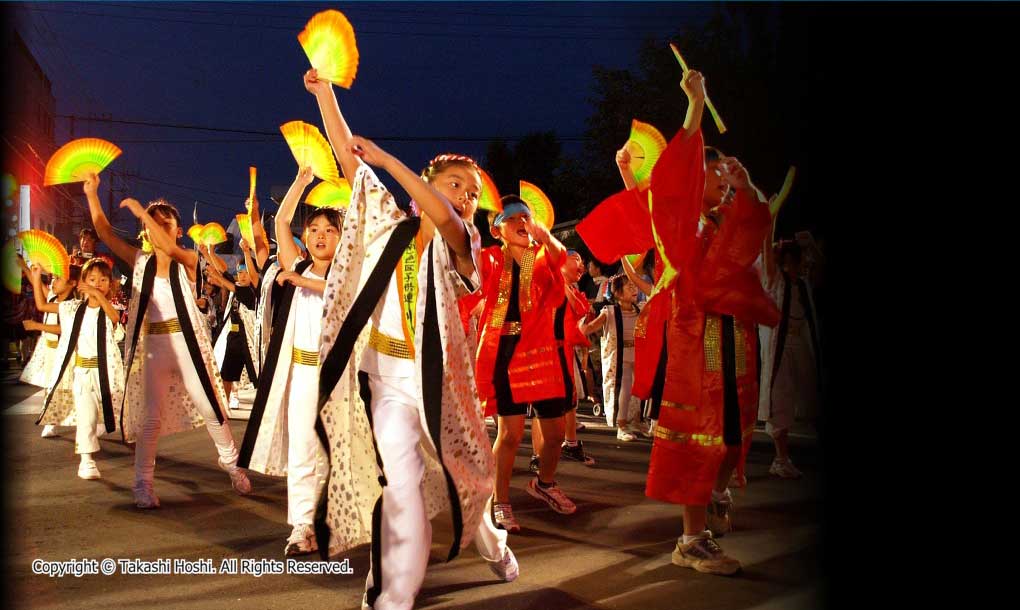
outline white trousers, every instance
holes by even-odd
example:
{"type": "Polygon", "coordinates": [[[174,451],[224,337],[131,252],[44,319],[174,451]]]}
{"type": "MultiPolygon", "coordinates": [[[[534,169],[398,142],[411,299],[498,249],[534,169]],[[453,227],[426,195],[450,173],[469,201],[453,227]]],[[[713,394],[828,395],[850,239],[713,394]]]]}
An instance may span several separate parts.
{"type": "Polygon", "coordinates": [[[492,518],[492,497],[490,496],[474,539],[476,548],[482,558],[488,561],[500,561],[505,553],[508,535],[507,531],[495,527],[492,518]]]}
{"type": "Polygon", "coordinates": [[[167,395],[167,388],[177,382],[177,386],[185,389],[191,401],[205,420],[207,431],[215,444],[220,460],[227,465],[237,464],[238,452],[228,425],[218,423],[215,412],[206,395],[194,366],[183,333],[148,335],[146,339],[146,351],[143,368],[146,409],[144,424],[137,440],[135,452],[135,482],[153,482],[157,444],[160,430],[163,406],[175,398],[167,395]]]}
{"type": "MultiPolygon", "coordinates": [[[[640,417],[640,401],[631,395],[634,381],[634,363],[625,361],[622,364],[622,372],[620,386],[614,389],[618,396],[621,413],[616,418],[615,405],[607,401],[604,406],[607,423],[610,427],[614,427],[617,421],[624,421],[628,423],[635,423],[640,417]]],[[[608,391],[603,394],[609,396],[608,391]]]]}
{"type": "Polygon", "coordinates": [[[101,388],[98,369],[94,368],[75,368],[73,372],[73,392],[77,423],[75,442],[75,454],[91,454],[99,451],[100,446],[96,431],[97,424],[102,420],[101,411],[102,407],[101,388]]]}
{"type": "Polygon", "coordinates": [[[313,523],[318,489],[317,464],[321,453],[324,458],[315,429],[318,402],[318,367],[293,364],[291,370],[287,395],[288,461],[287,466],[288,523],[293,526],[313,523]]]}
{"type": "Polygon", "coordinates": [[[381,534],[381,557],[372,557],[365,589],[371,589],[374,584],[373,572],[376,561],[382,566],[381,590],[373,605],[375,610],[406,610],[412,608],[425,574],[429,556],[432,530],[426,515],[421,484],[425,466],[418,448],[422,433],[416,397],[406,390],[415,391],[413,378],[386,377],[369,374],[372,422],[377,447],[381,456],[387,484],[383,489],[382,525],[381,534]]]}

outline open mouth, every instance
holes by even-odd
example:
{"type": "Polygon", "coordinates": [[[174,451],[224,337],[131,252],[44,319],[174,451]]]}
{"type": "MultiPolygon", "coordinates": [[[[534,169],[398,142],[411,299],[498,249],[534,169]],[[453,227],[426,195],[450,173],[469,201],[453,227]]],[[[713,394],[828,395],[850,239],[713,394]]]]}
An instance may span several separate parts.
{"type": "Polygon", "coordinates": [[[526,229],[521,228],[516,231],[517,235],[523,238],[530,238],[530,236],[527,231],[526,229]]]}

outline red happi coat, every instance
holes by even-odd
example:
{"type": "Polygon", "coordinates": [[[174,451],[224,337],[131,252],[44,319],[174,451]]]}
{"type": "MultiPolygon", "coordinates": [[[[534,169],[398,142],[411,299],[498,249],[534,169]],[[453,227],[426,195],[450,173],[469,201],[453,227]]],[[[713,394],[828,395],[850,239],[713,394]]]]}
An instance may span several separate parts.
{"type": "MultiPolygon", "coordinates": [[[[566,307],[564,315],[564,334],[563,347],[568,373],[572,381],[575,377],[574,347],[590,347],[590,341],[578,328],[579,323],[589,317],[591,306],[583,292],[573,285],[567,285],[565,289],[566,301],[566,307]]],[[[574,396],[568,397],[572,404],[577,403],[577,390],[574,386],[574,396]]]]}
{"type": "MultiPolygon", "coordinates": [[[[523,403],[565,397],[565,386],[554,333],[554,313],[565,297],[561,267],[564,260],[553,261],[544,247],[532,245],[526,252],[520,264],[519,293],[519,306],[521,317],[520,340],[509,365],[509,377],[513,401],[523,403]]],[[[481,261],[482,293],[485,303],[479,325],[480,335],[476,361],[476,378],[480,399],[488,401],[486,412],[492,410],[495,394],[493,378],[499,340],[511,292],[513,260],[508,247],[493,246],[482,251],[481,261]]]]}

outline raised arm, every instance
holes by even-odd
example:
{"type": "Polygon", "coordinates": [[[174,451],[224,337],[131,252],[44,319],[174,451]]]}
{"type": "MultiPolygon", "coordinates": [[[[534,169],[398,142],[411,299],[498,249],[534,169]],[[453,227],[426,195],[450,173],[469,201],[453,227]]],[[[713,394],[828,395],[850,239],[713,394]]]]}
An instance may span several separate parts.
{"type": "Polygon", "coordinates": [[[604,308],[597,317],[596,317],[590,322],[586,324],[581,324],[579,327],[582,333],[587,336],[591,334],[595,331],[601,329],[604,325],[607,318],[607,309],[604,308]]]}
{"type": "Polygon", "coordinates": [[[115,233],[103,210],[97,194],[100,180],[97,174],[90,173],[84,183],[84,191],[86,195],[93,225],[99,237],[116,256],[129,265],[133,265],[139,249],[134,247],[115,233]]]}
{"type": "Polygon", "coordinates": [[[120,207],[129,209],[143,224],[146,230],[148,238],[153,247],[160,250],[184,266],[188,271],[189,276],[194,276],[197,268],[198,254],[193,250],[180,247],[175,239],[167,233],[153,217],[149,215],[137,200],[132,198],[127,198],[121,202],[120,207]]]}
{"type": "Polygon", "coordinates": [[[37,265],[32,265],[29,276],[33,289],[33,293],[36,309],[41,312],[48,313],[59,313],[59,302],[47,303],[44,294],[44,289],[41,278],[41,268],[37,265]]]}
{"type": "Polygon", "coordinates": [[[459,259],[464,259],[474,267],[471,258],[471,249],[464,223],[450,202],[434,188],[424,181],[397,158],[383,150],[373,142],[360,136],[355,136],[350,139],[349,151],[370,165],[384,169],[403,187],[435,225],[437,230],[459,259]]]}
{"type": "Polygon", "coordinates": [[[626,256],[621,258],[621,262],[624,272],[630,281],[634,283],[639,290],[646,295],[650,295],[653,289],[653,285],[645,280],[639,275],[631,264],[626,256]]]}
{"type": "Polygon", "coordinates": [[[534,239],[540,244],[546,247],[547,252],[551,262],[555,265],[559,266],[563,263],[566,253],[566,249],[561,242],[557,239],[543,226],[535,221],[529,216],[526,221],[528,229],[534,239]]]}
{"type": "Polygon", "coordinates": [[[248,274],[253,287],[257,289],[259,282],[259,274],[255,272],[255,268],[252,264],[251,253],[251,248],[243,238],[241,238],[240,243],[246,268],[248,270],[248,274]]]}
{"type": "Polygon", "coordinates": [[[268,237],[264,228],[259,210],[257,196],[251,202],[251,214],[250,212],[254,240],[255,258],[259,270],[263,270],[269,257],[268,237]]]}
{"type": "Polygon", "coordinates": [[[235,292],[236,288],[235,284],[229,280],[216,269],[210,265],[209,270],[208,279],[209,283],[222,288],[230,292],[235,292]]]}
{"type": "Polygon", "coordinates": [[[625,145],[616,154],[616,163],[620,173],[626,189],[629,191],[637,188],[637,183],[631,164],[631,156],[629,151],[625,145]]]}
{"type": "Polygon", "coordinates": [[[207,244],[203,246],[205,250],[198,250],[201,254],[217,272],[221,273],[227,270],[228,266],[226,262],[217,254],[215,252],[212,245],[207,244]]]}
{"type": "Polygon", "coordinates": [[[310,167],[300,168],[299,172],[282,202],[275,218],[275,226],[279,263],[282,270],[290,270],[299,254],[298,249],[293,239],[293,234],[290,226],[296,211],[298,203],[304,191],[314,178],[310,167]]]}
{"type": "Polygon", "coordinates": [[[688,98],[688,105],[683,127],[685,133],[684,138],[688,138],[700,129],[706,94],[704,79],[700,72],[691,69],[684,77],[681,85],[688,98]]]}
{"type": "Polygon", "coordinates": [[[327,137],[339,163],[344,176],[349,182],[353,180],[356,171],[361,161],[351,152],[349,144],[352,137],[352,133],[341,112],[331,82],[317,79],[317,72],[314,68],[305,73],[304,82],[306,89],[315,96],[323,119],[327,137]]]}

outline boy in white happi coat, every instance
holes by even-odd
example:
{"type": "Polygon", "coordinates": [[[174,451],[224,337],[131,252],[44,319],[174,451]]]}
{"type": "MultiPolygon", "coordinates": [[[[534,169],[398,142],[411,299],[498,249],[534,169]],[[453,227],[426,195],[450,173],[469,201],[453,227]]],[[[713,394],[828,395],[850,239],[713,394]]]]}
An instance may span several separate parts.
{"type": "Polygon", "coordinates": [[[325,279],[339,239],[341,217],[336,209],[319,208],[306,217],[303,239],[308,244],[309,258],[301,260],[291,234],[290,224],[303,191],[313,179],[310,167],[304,167],[299,173],[286,195],[276,217],[279,271],[274,273],[271,280],[283,287],[273,304],[275,321],[265,354],[263,377],[256,395],[241,451],[241,466],[270,475],[288,477],[288,523],[293,527],[285,548],[285,555],[301,555],[317,551],[313,525],[318,489],[326,474],[325,454],[320,445],[315,429],[318,402],[319,352],[325,279]]]}
{"type": "Polygon", "coordinates": [[[179,247],[178,242],[183,233],[176,208],[161,200],[151,203],[146,210],[135,199],[125,199],[120,205],[129,209],[144,224],[143,237],[152,248],[151,253],[134,247],[116,235],[104,213],[97,194],[99,177],[91,173],[84,186],[94,226],[102,239],[118,258],[133,265],[132,291],[129,308],[124,360],[126,372],[124,405],[121,415],[121,427],[125,442],[135,442],[135,479],[133,490],[136,506],[145,509],[158,507],[160,503],[153,489],[156,449],[159,436],[196,428],[205,425],[217,449],[219,466],[228,473],[234,490],[243,496],[251,492],[251,484],[245,472],[237,466],[238,451],[226,420],[226,397],[214,360],[208,330],[195,298],[194,280],[197,271],[198,253],[179,247]]]}
{"type": "Polygon", "coordinates": [[[473,357],[458,314],[457,299],[478,285],[476,259],[480,240],[470,221],[481,192],[481,178],[472,159],[456,155],[442,155],[432,161],[421,178],[370,141],[352,135],[338,108],[330,83],[318,80],[313,69],[305,75],[306,88],[316,96],[329,139],[353,190],[340,241],[327,281],[320,361],[319,431],[330,458],[330,477],[316,514],[316,532],[323,555],[336,553],[372,541],[372,564],[363,605],[381,610],[411,608],[424,577],[431,540],[431,517],[448,510],[454,528],[449,560],[473,540],[492,570],[506,582],[517,578],[518,566],[503,533],[494,527],[490,516],[493,463],[473,377],[473,357]],[[383,167],[414,200],[406,207],[400,208],[369,166],[383,167]]]}
{"type": "Polygon", "coordinates": [[[100,450],[98,438],[100,432],[115,432],[124,386],[124,372],[117,343],[125,336],[119,323],[120,313],[109,301],[112,269],[102,258],[92,258],[84,265],[78,291],[82,298],[53,303],[43,303],[40,269],[35,266],[31,275],[38,309],[45,313],[59,313],[61,330],[52,374],[41,415],[37,423],[67,425],[76,425],[75,452],[81,456],[77,475],[83,479],[97,479],[102,478],[93,455],[100,450]],[[64,390],[69,383],[72,388],[70,399],[64,390]]]}

